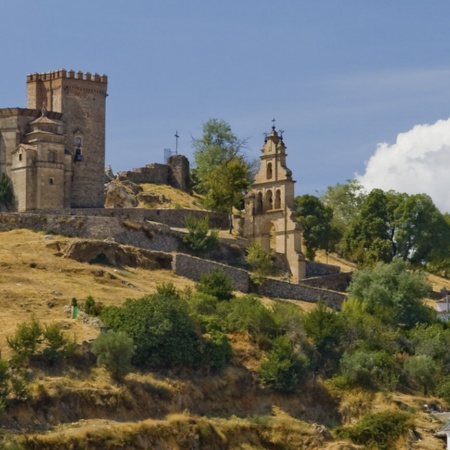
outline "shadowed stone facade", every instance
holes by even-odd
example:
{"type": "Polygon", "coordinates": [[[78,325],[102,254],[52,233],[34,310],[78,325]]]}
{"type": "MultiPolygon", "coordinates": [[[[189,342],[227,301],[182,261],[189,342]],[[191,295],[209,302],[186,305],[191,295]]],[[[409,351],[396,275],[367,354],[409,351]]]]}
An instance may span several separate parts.
{"type": "Polygon", "coordinates": [[[103,75],[61,70],[48,73],[27,75],[27,108],[0,108],[0,170],[11,178],[13,185],[16,210],[21,211],[48,209],[63,209],[77,207],[91,208],[104,206],[105,124],[105,118],[107,87],[107,77],[103,75]]]}
{"type": "Polygon", "coordinates": [[[260,241],[264,250],[271,251],[284,256],[289,267],[293,281],[297,282],[306,277],[305,258],[301,250],[301,229],[296,219],[296,214],[294,210],[294,182],[292,178],[292,172],[286,167],[286,148],[281,135],[280,136],[273,126],[271,131],[267,136],[261,150],[260,167],[251,190],[245,198],[245,216],[243,228],[243,236],[248,239],[260,241]]]}

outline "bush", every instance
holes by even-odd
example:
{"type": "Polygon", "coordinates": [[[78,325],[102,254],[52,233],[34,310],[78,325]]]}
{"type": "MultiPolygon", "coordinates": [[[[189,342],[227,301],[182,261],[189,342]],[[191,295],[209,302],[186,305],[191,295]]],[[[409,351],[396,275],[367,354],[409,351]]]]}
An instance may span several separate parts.
{"type": "Polygon", "coordinates": [[[303,355],[300,355],[294,351],[293,346],[289,339],[285,336],[279,336],[273,343],[273,348],[266,355],[259,369],[259,374],[262,384],[275,391],[283,393],[290,393],[296,390],[298,384],[305,375],[308,361],[303,355]]]}
{"type": "Polygon", "coordinates": [[[365,445],[366,448],[382,450],[389,450],[393,448],[393,443],[410,429],[412,425],[412,419],[410,415],[406,413],[397,411],[387,411],[379,413],[366,415],[353,427],[343,427],[336,430],[339,437],[348,438],[352,440],[355,444],[365,445]]]}
{"type": "Polygon", "coordinates": [[[251,277],[252,281],[256,284],[262,284],[265,279],[272,273],[273,269],[272,262],[272,258],[270,252],[266,252],[259,241],[252,241],[247,250],[247,255],[246,260],[252,267],[252,272],[251,277]]]}
{"type": "Polygon", "coordinates": [[[187,246],[189,248],[195,252],[206,252],[216,247],[219,241],[218,236],[219,230],[209,230],[209,218],[207,215],[197,218],[191,215],[187,215],[184,219],[184,225],[188,232],[184,237],[183,241],[187,246]]]}
{"type": "Polygon", "coordinates": [[[196,286],[196,289],[200,292],[211,295],[215,297],[220,301],[226,300],[230,300],[233,296],[232,290],[233,288],[233,283],[231,278],[225,274],[223,270],[215,269],[211,271],[202,275],[199,281],[196,286]]]}
{"type": "Polygon", "coordinates": [[[133,339],[123,332],[116,332],[112,330],[100,333],[100,334],[93,344],[92,351],[97,357],[97,364],[106,368],[106,369],[114,380],[119,381],[123,380],[124,376],[131,371],[131,360],[134,354],[135,350],[133,339]]]}
{"type": "Polygon", "coordinates": [[[43,340],[43,327],[34,315],[29,323],[25,322],[18,324],[15,334],[11,337],[7,337],[7,344],[13,352],[10,361],[12,365],[17,366],[27,365],[31,356],[36,354],[40,345],[43,340]]]}
{"type": "Polygon", "coordinates": [[[232,354],[232,348],[227,337],[223,332],[217,331],[211,331],[205,338],[203,351],[202,354],[203,364],[209,366],[210,368],[219,370],[225,367],[230,361],[232,354]]]}
{"type": "Polygon", "coordinates": [[[265,307],[257,297],[253,295],[245,295],[241,297],[235,297],[228,304],[218,304],[218,312],[221,317],[223,323],[224,329],[230,332],[247,332],[253,336],[264,335],[270,337],[274,337],[278,329],[276,324],[274,315],[272,311],[265,307]]]}
{"type": "Polygon", "coordinates": [[[10,378],[8,370],[9,369],[8,364],[4,359],[0,359],[0,411],[4,409],[6,405],[6,399],[8,395],[9,391],[9,380],[10,378]]]}
{"type": "Polygon", "coordinates": [[[28,365],[31,357],[36,357],[49,364],[55,364],[60,362],[73,353],[75,349],[75,342],[68,339],[66,335],[62,332],[60,325],[54,323],[44,326],[33,316],[29,323],[25,322],[18,325],[15,334],[11,337],[7,337],[7,343],[12,351],[12,356],[10,360],[12,366],[19,367],[28,365]]]}
{"type": "Polygon", "coordinates": [[[398,375],[399,369],[396,365],[391,355],[384,351],[374,351],[358,350],[352,353],[345,353],[341,359],[341,371],[342,375],[350,386],[354,387],[358,386],[364,388],[372,389],[381,388],[394,388],[398,380],[398,375]]]}
{"type": "Polygon", "coordinates": [[[7,206],[11,204],[13,199],[13,190],[12,183],[9,177],[4,173],[0,173],[0,205],[4,205],[7,206]]]}
{"type": "Polygon", "coordinates": [[[422,387],[424,396],[428,394],[428,389],[434,390],[436,382],[436,376],[439,371],[439,367],[430,355],[418,355],[416,356],[412,356],[407,359],[404,365],[404,369],[412,383],[422,387]]]}
{"type": "Polygon", "coordinates": [[[46,362],[52,365],[60,363],[65,359],[74,353],[76,346],[75,340],[69,340],[61,328],[59,324],[53,323],[45,326],[43,330],[43,344],[44,346],[41,353],[41,358],[46,362]]]}
{"type": "Polygon", "coordinates": [[[107,307],[101,317],[106,326],[116,331],[122,331],[126,333],[133,339],[136,349],[132,362],[139,367],[155,367],[194,366],[201,362],[201,354],[200,350],[201,340],[197,324],[192,318],[186,301],[178,297],[155,294],[135,300],[128,299],[122,308],[114,307],[107,307]]]}
{"type": "Polygon", "coordinates": [[[92,296],[88,296],[85,301],[84,306],[84,311],[85,313],[96,317],[100,315],[104,307],[103,303],[101,302],[96,302],[92,296]]]}

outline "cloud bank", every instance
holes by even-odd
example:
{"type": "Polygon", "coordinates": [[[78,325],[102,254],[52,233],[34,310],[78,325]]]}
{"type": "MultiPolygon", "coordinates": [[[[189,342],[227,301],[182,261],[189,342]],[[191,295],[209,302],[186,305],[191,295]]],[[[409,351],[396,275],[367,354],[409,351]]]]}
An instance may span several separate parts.
{"type": "Polygon", "coordinates": [[[380,188],[384,190],[393,190],[410,194],[426,193],[431,197],[438,208],[443,212],[450,212],[450,118],[446,120],[441,120],[431,125],[417,125],[412,129],[404,133],[399,134],[394,144],[383,143],[378,145],[375,153],[366,164],[366,172],[362,175],[356,175],[356,179],[369,191],[374,188],[380,188]]]}

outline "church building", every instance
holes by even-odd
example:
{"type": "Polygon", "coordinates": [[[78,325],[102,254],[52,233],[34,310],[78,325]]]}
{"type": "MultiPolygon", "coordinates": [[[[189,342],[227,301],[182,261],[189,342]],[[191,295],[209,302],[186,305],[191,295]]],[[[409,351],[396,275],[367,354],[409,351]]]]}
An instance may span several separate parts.
{"type": "Polygon", "coordinates": [[[301,250],[301,240],[302,234],[300,225],[296,220],[296,214],[294,208],[294,186],[295,182],[292,178],[292,173],[286,164],[286,147],[281,133],[279,134],[273,125],[271,132],[267,136],[261,151],[259,170],[255,177],[255,181],[250,192],[245,196],[245,216],[243,228],[243,237],[261,242],[263,249],[283,256],[290,270],[292,280],[296,282],[306,277],[306,267],[305,258],[301,250]]]}

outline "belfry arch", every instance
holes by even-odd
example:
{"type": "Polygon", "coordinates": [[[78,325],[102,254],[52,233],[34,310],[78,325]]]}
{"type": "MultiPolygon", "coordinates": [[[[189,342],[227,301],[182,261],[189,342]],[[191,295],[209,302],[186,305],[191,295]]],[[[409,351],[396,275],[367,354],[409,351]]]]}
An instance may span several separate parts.
{"type": "Polygon", "coordinates": [[[284,257],[291,273],[292,280],[296,282],[305,278],[306,269],[305,258],[301,250],[301,229],[299,224],[296,220],[296,214],[294,210],[294,186],[295,182],[292,178],[292,172],[286,167],[286,147],[281,136],[272,126],[272,130],[267,136],[261,151],[261,163],[252,188],[245,198],[245,218],[243,230],[243,234],[249,241],[256,240],[260,242],[264,250],[273,252],[284,257]]]}

